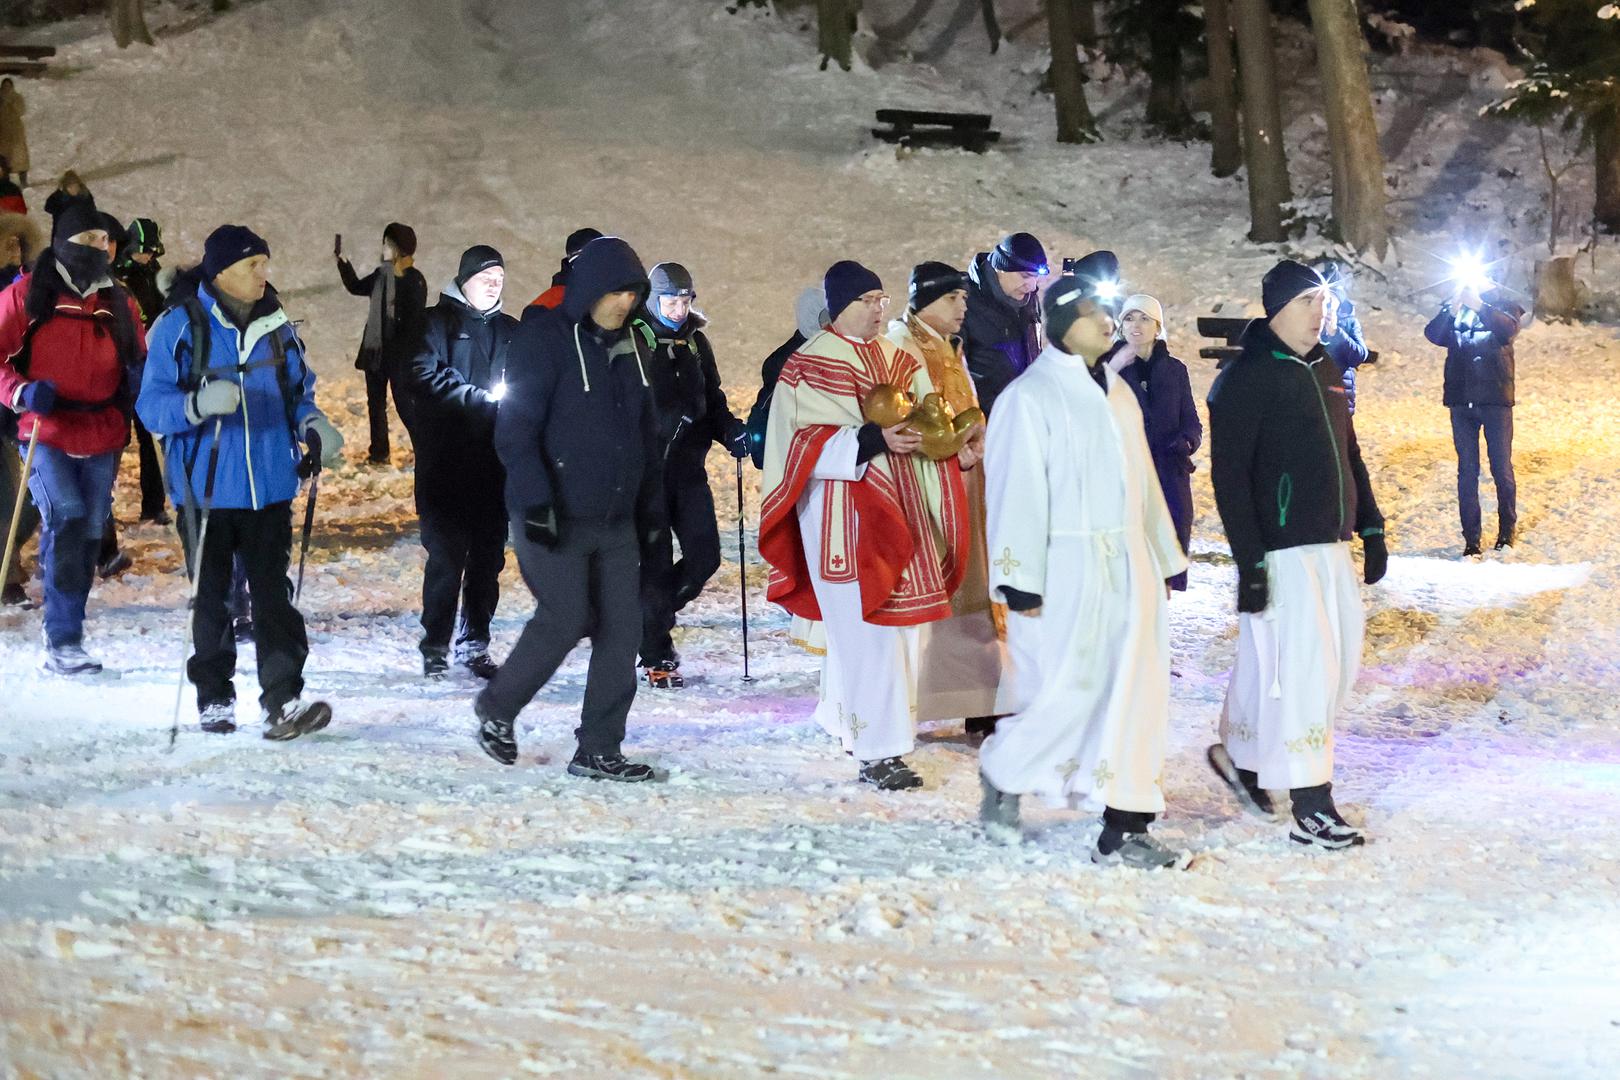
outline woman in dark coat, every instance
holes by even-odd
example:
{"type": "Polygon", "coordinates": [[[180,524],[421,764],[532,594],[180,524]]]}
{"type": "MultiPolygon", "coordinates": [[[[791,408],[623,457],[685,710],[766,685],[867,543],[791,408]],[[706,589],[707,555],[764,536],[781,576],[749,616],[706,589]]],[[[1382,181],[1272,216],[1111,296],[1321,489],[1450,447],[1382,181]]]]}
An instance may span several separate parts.
{"type": "Polygon", "coordinates": [[[413,438],[414,404],[407,386],[408,371],[417,353],[424,330],[428,291],[425,278],[413,265],[418,241],[411,227],[395,222],[384,229],[379,266],[361,278],[340,251],[336,255],[339,273],[348,292],[371,299],[361,346],[354,366],[365,374],[370,431],[369,462],[386,465],[391,460],[386,398],[392,386],[395,407],[407,431],[413,438]]]}
{"type": "MultiPolygon", "coordinates": [[[[1128,297],[1120,310],[1119,341],[1102,359],[1135,391],[1143,415],[1147,440],[1163,494],[1184,553],[1189,549],[1193,512],[1190,476],[1195,467],[1190,458],[1202,443],[1203,429],[1191,391],[1188,370],[1183,362],[1169,353],[1165,336],[1162,307],[1154,297],[1141,294],[1128,297]]],[[[1188,575],[1184,572],[1169,580],[1173,590],[1185,592],[1188,575]]]]}

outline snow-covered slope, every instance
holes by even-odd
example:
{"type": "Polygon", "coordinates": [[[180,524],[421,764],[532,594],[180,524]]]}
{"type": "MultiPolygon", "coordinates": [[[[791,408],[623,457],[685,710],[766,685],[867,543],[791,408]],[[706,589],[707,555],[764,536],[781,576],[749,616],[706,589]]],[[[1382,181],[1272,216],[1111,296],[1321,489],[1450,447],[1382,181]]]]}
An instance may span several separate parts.
{"type": "MultiPolygon", "coordinates": [[[[737,408],[752,400],[758,361],[790,331],[792,296],[841,256],[869,262],[898,297],[914,261],[966,258],[1014,227],[1038,232],[1054,256],[1115,247],[1132,285],[1160,296],[1201,395],[1213,372],[1196,357],[1195,317],[1242,309],[1276,253],[1247,246],[1243,187],[1207,176],[1206,149],[1131,139],[1137,87],[1117,78],[1093,85],[1109,143],[1081,149],[1050,144],[1050,103],[1029,93],[1045,62],[1028,0],[999,4],[1014,40],[991,58],[963,3],[867,2],[885,47],[850,74],[823,73],[797,25],[704,0],[261,0],[215,20],[159,8],[159,48],[124,52],[70,27],[65,78],[28,85],[36,178],[76,165],[108,210],[160,219],[177,264],[222,220],[249,222],[271,240],[277,282],[310,342],[351,461],[328,479],[305,600],[314,645],[308,678],[338,709],[328,733],[283,747],[186,731],[174,756],[162,752],[181,654],[183,590],[172,531],[129,527],[137,568],[92,596],[90,643],[118,673],[87,684],[36,673],[37,613],[0,612],[0,1061],[17,1075],[840,1076],[1608,1077],[1620,1053],[1613,821],[1620,806],[1620,740],[1615,723],[1617,439],[1612,327],[1533,326],[1521,339],[1518,462],[1524,542],[1506,558],[1458,563],[1451,453],[1436,352],[1421,341],[1436,262],[1506,194],[1532,202],[1519,133],[1473,119],[1497,75],[1477,58],[1409,55],[1379,68],[1409,253],[1359,280],[1365,323],[1382,360],[1363,377],[1358,425],[1397,553],[1372,605],[1362,691],[1340,728],[1338,792],[1376,839],[1354,856],[1312,859],[1236,813],[1202,767],[1232,656],[1231,572],[1202,467],[1192,589],[1172,607],[1177,672],[1166,838],[1200,853],[1189,872],[1146,877],[1090,867],[1091,822],[1037,811],[1033,844],[1011,854],[977,837],[973,755],[949,729],[927,733],[915,759],[930,787],[917,795],[874,794],[811,723],[815,662],[790,647],[752,556],[755,684],[741,684],[733,473],[719,454],[711,464],[729,560],[680,633],[691,689],[637,700],[629,748],[672,772],[667,786],[611,791],[562,776],[583,679],[583,649],[520,721],[521,767],[503,771],[475,750],[466,683],[424,689],[415,673],[417,549],[408,468],[363,468],[363,391],[351,363],[365,308],[340,288],[328,252],[335,231],[360,255],[392,218],[415,225],[430,282],[447,279],[463,246],[488,241],[506,253],[514,304],[546,285],[565,233],[586,223],[627,236],[647,261],[675,258],[692,267],[737,408]],[[896,153],[865,137],[871,110],[884,104],[991,108],[1008,142],[991,154],[896,153]],[[1450,84],[1416,79],[1452,65],[1450,84]]],[[[1289,56],[1297,187],[1321,189],[1306,55],[1289,56]]],[[[531,606],[510,575],[495,650],[503,654],[531,606]]],[[[238,682],[244,721],[255,693],[250,672],[238,682]]],[[[759,494],[747,474],[750,547],[759,494]]],[[[1607,249],[1595,284],[1614,290],[1607,249]]]]}

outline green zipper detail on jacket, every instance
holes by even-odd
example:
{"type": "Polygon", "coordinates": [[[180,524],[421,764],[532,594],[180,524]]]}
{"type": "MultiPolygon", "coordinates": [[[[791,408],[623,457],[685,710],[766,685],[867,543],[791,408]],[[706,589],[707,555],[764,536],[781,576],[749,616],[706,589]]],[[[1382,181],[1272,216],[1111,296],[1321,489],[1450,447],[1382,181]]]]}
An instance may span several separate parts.
{"type": "Polygon", "coordinates": [[[1320,357],[1314,361],[1306,361],[1289,353],[1274,351],[1273,355],[1280,359],[1292,360],[1306,369],[1316,393],[1332,447],[1332,451],[1338,485],[1338,505],[1340,520],[1336,535],[1342,534],[1345,525],[1344,512],[1344,485],[1343,468],[1340,460],[1329,413],[1320,385],[1314,376],[1314,365],[1323,361],[1320,357]]]}
{"type": "Polygon", "coordinates": [[[1286,527],[1288,511],[1291,504],[1292,488],[1292,481],[1291,474],[1285,472],[1279,479],[1277,493],[1278,515],[1278,522],[1279,528],[1286,527]]]}

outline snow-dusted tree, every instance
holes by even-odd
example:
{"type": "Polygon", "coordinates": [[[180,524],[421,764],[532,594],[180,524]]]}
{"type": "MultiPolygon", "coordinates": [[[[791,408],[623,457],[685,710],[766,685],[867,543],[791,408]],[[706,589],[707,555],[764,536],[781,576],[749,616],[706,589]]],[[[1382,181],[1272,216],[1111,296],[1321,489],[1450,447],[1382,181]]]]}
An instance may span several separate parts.
{"type": "Polygon", "coordinates": [[[1258,242],[1276,242],[1284,239],[1282,205],[1292,199],[1284,148],[1280,102],[1275,72],[1276,68],[1272,16],[1266,0],[1232,0],[1231,12],[1238,53],[1242,92],[1242,127],[1251,214],[1250,238],[1258,242]]]}
{"type": "Polygon", "coordinates": [[[1620,232],[1620,4],[1610,3],[1595,6],[1593,0],[1520,0],[1521,47],[1530,60],[1525,78],[1510,85],[1504,97],[1484,110],[1485,115],[1513,118],[1539,124],[1560,121],[1566,130],[1578,130],[1583,146],[1593,150],[1596,172],[1594,218],[1606,232],[1620,232]]]}
{"type": "Polygon", "coordinates": [[[1388,248],[1388,225],[1383,158],[1372,104],[1363,33],[1355,0],[1308,0],[1314,33],[1331,151],[1333,219],[1343,241],[1358,252],[1373,252],[1381,261],[1388,248]]]}
{"type": "Polygon", "coordinates": [[[1146,113],[1147,122],[1171,137],[1186,136],[1196,127],[1185,99],[1185,76],[1184,49],[1198,49],[1201,25],[1195,0],[1121,0],[1110,7],[1109,34],[1106,50],[1110,60],[1146,71],[1150,81],[1146,113]]]}
{"type": "Polygon", "coordinates": [[[1073,28],[1073,10],[1070,3],[1058,1],[1048,3],[1047,10],[1051,56],[1050,77],[1055,101],[1057,125],[1057,141],[1065,143],[1086,143],[1098,141],[1100,137],[1085,95],[1084,82],[1073,28]]]}
{"type": "Polygon", "coordinates": [[[155,43],[144,19],[144,0],[107,0],[106,8],[114,40],[119,48],[124,48],[133,43],[151,45],[155,43]]]}
{"type": "Polygon", "coordinates": [[[1229,0],[1205,0],[1204,8],[1206,49],[1209,74],[1212,155],[1211,170],[1216,177],[1225,177],[1235,174],[1244,162],[1239,129],[1239,110],[1229,0]]]}

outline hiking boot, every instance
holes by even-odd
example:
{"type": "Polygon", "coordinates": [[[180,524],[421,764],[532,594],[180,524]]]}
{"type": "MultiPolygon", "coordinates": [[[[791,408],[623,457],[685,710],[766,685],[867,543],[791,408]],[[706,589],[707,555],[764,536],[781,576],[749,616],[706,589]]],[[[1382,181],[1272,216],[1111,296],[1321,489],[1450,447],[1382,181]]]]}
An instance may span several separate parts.
{"type": "Polygon", "coordinates": [[[582,750],[577,752],[567,767],[567,772],[572,775],[588,778],[630,783],[651,781],[657,778],[655,771],[649,765],[630,761],[619,753],[604,755],[588,755],[582,750]]]}
{"type": "Polygon", "coordinates": [[[1275,819],[1275,807],[1269,793],[1259,785],[1257,773],[1237,768],[1223,744],[1216,743],[1207,749],[1206,758],[1213,771],[1231,790],[1244,810],[1256,816],[1269,819],[1275,819]]]}
{"type": "Polygon", "coordinates": [[[493,679],[499,670],[499,666],[485,650],[467,655],[460,662],[462,666],[474,676],[485,681],[493,679]]]}
{"type": "Polygon", "coordinates": [[[116,551],[104,561],[98,564],[97,569],[98,576],[103,579],[110,579],[130,568],[132,561],[129,555],[120,549],[116,551]]]}
{"type": "Polygon", "coordinates": [[[235,700],[211,703],[200,710],[199,723],[201,730],[207,733],[222,734],[234,733],[237,729],[235,721],[235,700]]]}
{"type": "Polygon", "coordinates": [[[431,681],[442,681],[448,676],[449,666],[446,651],[441,649],[424,649],[422,650],[423,662],[423,677],[431,681]]]}
{"type": "Polygon", "coordinates": [[[100,673],[103,669],[103,665],[89,656],[79,643],[51,645],[47,642],[44,669],[55,674],[69,676],[100,673]]]}
{"type": "Polygon", "coordinates": [[[1481,556],[1483,552],[1479,540],[1467,540],[1461,556],[1465,558],[1481,556]]]}
{"type": "Polygon", "coordinates": [[[266,726],[263,735],[266,740],[285,741],[316,732],[326,727],[332,718],[332,708],[325,702],[303,702],[297,698],[283,704],[276,710],[265,709],[263,719],[266,726]]]}
{"type": "Polygon", "coordinates": [[[1179,858],[1179,854],[1163,845],[1146,832],[1122,833],[1105,826],[1091,857],[1091,862],[1105,866],[1122,865],[1137,869],[1163,869],[1175,865],[1179,858]]]}
{"type": "Polygon", "coordinates": [[[477,738],[480,746],[489,757],[501,764],[510,766],[516,763],[518,756],[518,749],[515,739],[514,720],[497,716],[486,704],[481,695],[474,700],[474,716],[480,723],[477,738]]]}
{"type": "Polygon", "coordinates": [[[1514,534],[1512,530],[1504,530],[1499,533],[1494,545],[1494,550],[1500,551],[1504,549],[1511,549],[1514,543],[1514,534]]]}
{"type": "Polygon", "coordinates": [[[980,821],[988,838],[998,843],[1010,846],[1018,844],[1022,839],[1020,823],[1020,795],[999,791],[981,772],[979,776],[981,789],[980,821]]]}
{"type": "Polygon", "coordinates": [[[676,689],[685,687],[684,677],[678,673],[678,661],[664,661],[647,667],[646,676],[650,687],[656,689],[676,689]]]}
{"type": "Polygon", "coordinates": [[[882,790],[908,790],[923,787],[923,781],[900,756],[861,762],[859,774],[860,782],[871,784],[882,790]]]}

